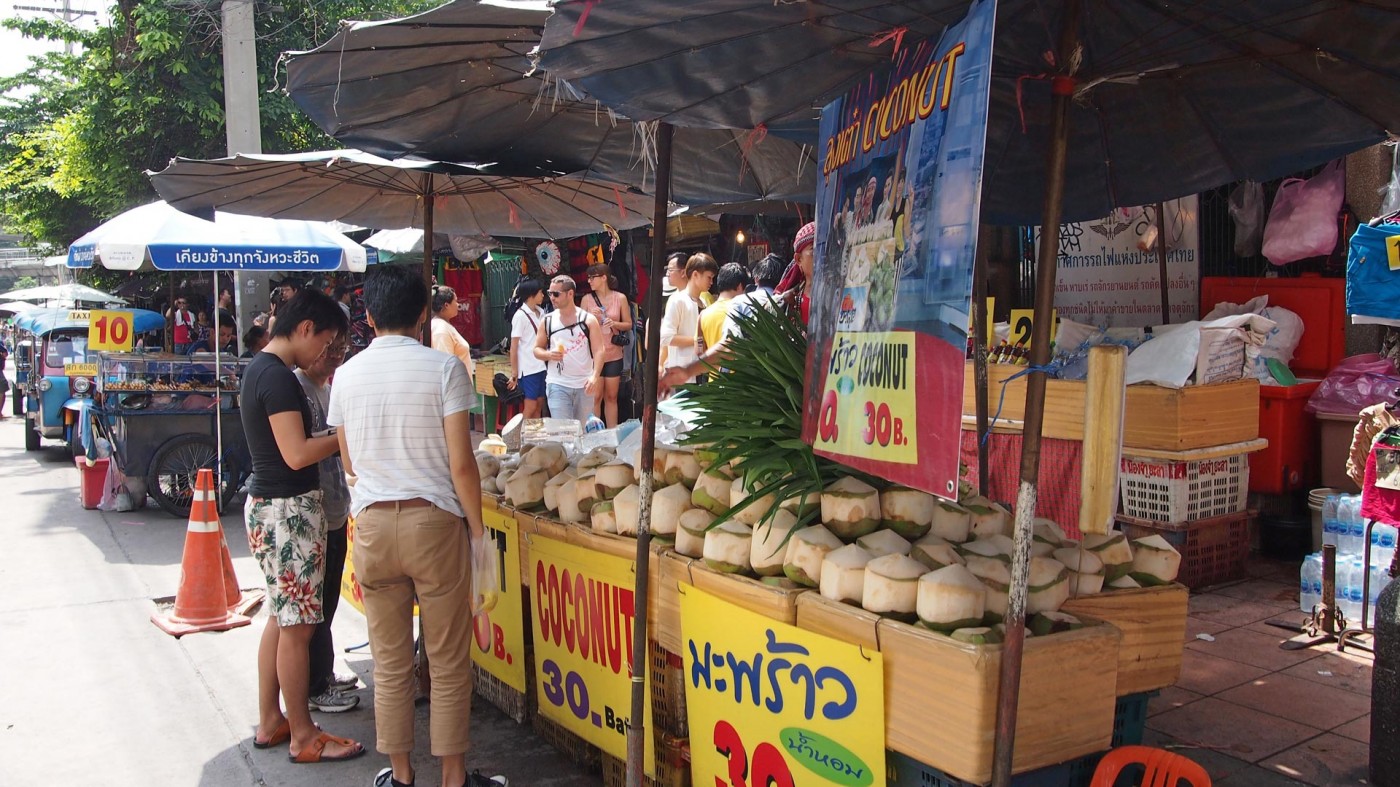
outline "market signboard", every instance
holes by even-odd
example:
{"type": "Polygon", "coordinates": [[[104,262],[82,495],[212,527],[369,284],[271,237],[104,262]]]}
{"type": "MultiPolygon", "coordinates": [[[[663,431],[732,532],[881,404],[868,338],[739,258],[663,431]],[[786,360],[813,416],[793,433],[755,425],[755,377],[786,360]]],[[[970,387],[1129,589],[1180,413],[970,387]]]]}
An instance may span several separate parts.
{"type": "Polygon", "coordinates": [[[803,435],[820,454],[880,477],[949,498],[956,498],[968,319],[981,190],[996,2],[976,3],[965,20],[947,30],[941,38],[899,48],[891,64],[824,109],[821,124],[816,237],[803,435]]]}
{"type": "Polygon", "coordinates": [[[753,613],[689,585],[682,585],[680,600],[687,713],[691,736],[692,784],[722,787],[821,785],[860,787],[885,783],[883,655],[753,613]]]}
{"type": "MultiPolygon", "coordinates": [[[[627,735],[630,725],[633,636],[633,623],[636,612],[633,561],[542,537],[531,537],[528,566],[533,575],[532,593],[535,679],[540,713],[614,757],[625,760],[627,735]]],[[[653,772],[654,746],[650,719],[646,719],[646,771],[653,772]]]]}
{"type": "MultiPolygon", "coordinates": [[[[1055,306],[1063,318],[1100,327],[1144,327],[1162,324],[1160,291],[1161,275],[1157,247],[1157,205],[1120,210],[1100,220],[1063,224],[1060,231],[1055,306]]],[[[1163,221],[1167,243],[1167,272],[1171,323],[1180,323],[1198,319],[1200,254],[1198,197],[1194,195],[1164,202],[1163,221]]],[[[1038,250],[1041,229],[1036,227],[1036,245],[1038,250]]]]}
{"type": "Polygon", "coordinates": [[[525,623],[520,572],[520,541],[518,525],[514,517],[496,510],[491,506],[484,506],[482,515],[486,535],[498,560],[498,576],[500,580],[496,605],[491,611],[475,617],[473,660],[490,674],[522,694],[526,692],[524,628],[525,623]]]}

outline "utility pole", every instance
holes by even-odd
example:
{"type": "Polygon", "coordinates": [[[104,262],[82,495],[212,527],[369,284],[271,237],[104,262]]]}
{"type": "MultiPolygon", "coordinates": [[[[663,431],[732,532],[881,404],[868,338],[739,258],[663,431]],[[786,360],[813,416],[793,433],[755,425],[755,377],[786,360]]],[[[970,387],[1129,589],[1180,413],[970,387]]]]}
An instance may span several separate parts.
{"type": "MultiPolygon", "coordinates": [[[[222,36],[227,150],[229,156],[261,153],[260,119],[254,20],[255,0],[222,0],[222,36]]],[[[238,313],[238,341],[242,351],[242,333],[252,325],[256,313],[267,310],[270,303],[270,274],[239,271],[235,273],[235,307],[238,313]]]]}
{"type": "MultiPolygon", "coordinates": [[[[84,16],[91,16],[96,17],[96,11],[81,9],[72,9],[71,0],[62,0],[61,6],[48,6],[14,5],[15,11],[26,11],[53,14],[69,24],[75,23],[84,16]]],[[[72,41],[65,41],[65,54],[70,55],[74,54],[72,41]]]]}

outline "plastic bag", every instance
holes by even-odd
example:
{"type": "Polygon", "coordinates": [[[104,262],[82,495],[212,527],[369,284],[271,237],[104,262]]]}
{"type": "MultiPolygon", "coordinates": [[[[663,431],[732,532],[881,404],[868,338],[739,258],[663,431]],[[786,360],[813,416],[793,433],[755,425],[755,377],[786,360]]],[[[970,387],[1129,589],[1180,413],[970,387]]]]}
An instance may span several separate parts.
{"type": "Polygon", "coordinates": [[[1267,333],[1263,346],[1258,347],[1257,354],[1251,355],[1254,359],[1253,375],[1266,384],[1274,384],[1274,378],[1267,365],[1267,359],[1272,358],[1287,366],[1291,361],[1305,329],[1303,320],[1295,312],[1279,306],[1269,306],[1259,310],[1259,314],[1275,323],[1275,327],[1267,333]]]}
{"type": "Polygon", "coordinates": [[[1228,196],[1228,209],[1235,225],[1234,250],[1236,255],[1242,257],[1253,257],[1259,253],[1265,222],[1264,192],[1260,183],[1247,180],[1239,184],[1228,196]]]}
{"type": "Polygon", "coordinates": [[[1365,354],[1346,358],[1335,367],[1313,393],[1305,407],[1308,413],[1320,413],[1354,415],[1366,407],[1384,401],[1389,401],[1394,390],[1400,386],[1400,379],[1394,364],[1388,359],[1377,354],[1365,354]]]}
{"type": "Polygon", "coordinates": [[[1317,175],[1305,181],[1297,178],[1285,180],[1278,190],[1264,231],[1263,254],[1274,265],[1283,265],[1305,258],[1330,255],[1336,246],[1338,237],[1338,216],[1345,194],[1345,175],[1339,160],[1325,166],[1317,175]]]}
{"type": "Polygon", "coordinates": [[[1383,200],[1377,216],[1382,217],[1390,215],[1400,210],[1400,146],[1392,146],[1392,170],[1388,184],[1380,191],[1383,195],[1383,200]]]}
{"type": "Polygon", "coordinates": [[[473,617],[488,613],[496,606],[501,588],[501,580],[498,562],[500,553],[495,549],[495,539],[488,535],[471,539],[471,608],[473,617]]]}

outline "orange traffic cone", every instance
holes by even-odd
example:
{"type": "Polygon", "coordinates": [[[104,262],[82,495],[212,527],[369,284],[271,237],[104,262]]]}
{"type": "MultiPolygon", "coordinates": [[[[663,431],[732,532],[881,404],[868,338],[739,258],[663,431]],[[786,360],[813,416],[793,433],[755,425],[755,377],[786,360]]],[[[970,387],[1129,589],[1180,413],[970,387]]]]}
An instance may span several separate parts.
{"type": "MultiPolygon", "coordinates": [[[[247,625],[252,621],[248,617],[231,612],[222,555],[226,553],[215,498],[212,469],[200,469],[194,491],[182,562],[181,578],[172,612],[153,612],[151,619],[159,628],[175,637],[203,631],[221,631],[247,625]]],[[[226,572],[232,575],[231,562],[226,572]]],[[[232,592],[238,592],[235,581],[232,592]]]]}

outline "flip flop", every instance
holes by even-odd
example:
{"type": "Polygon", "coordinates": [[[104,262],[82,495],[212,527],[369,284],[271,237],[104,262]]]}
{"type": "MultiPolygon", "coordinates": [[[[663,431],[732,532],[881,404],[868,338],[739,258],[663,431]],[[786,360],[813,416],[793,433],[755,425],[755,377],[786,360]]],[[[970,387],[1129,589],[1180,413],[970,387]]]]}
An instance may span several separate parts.
{"type": "Polygon", "coordinates": [[[288,741],[291,736],[291,729],[288,721],[284,719],[269,737],[266,741],[258,741],[255,734],[253,745],[255,749],[267,749],[279,745],[288,741]]]}
{"type": "Polygon", "coordinates": [[[292,755],[289,751],[289,760],[294,763],[303,764],[309,764],[350,760],[365,754],[366,750],[363,745],[351,739],[335,736],[325,732],[321,732],[310,746],[299,754],[292,755]],[[326,745],[333,742],[346,747],[355,746],[349,753],[335,757],[323,756],[323,752],[326,745]]]}

